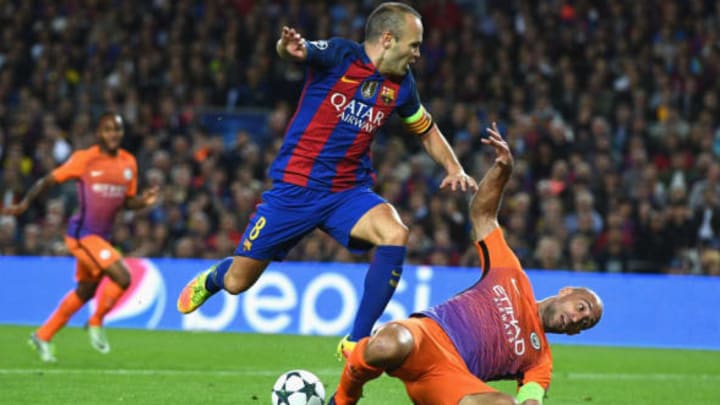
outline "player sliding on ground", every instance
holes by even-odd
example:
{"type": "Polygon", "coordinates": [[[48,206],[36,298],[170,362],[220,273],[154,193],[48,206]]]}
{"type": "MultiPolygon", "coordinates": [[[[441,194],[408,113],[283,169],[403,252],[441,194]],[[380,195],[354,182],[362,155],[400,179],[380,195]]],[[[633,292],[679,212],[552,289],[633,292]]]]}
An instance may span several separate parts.
{"type": "Polygon", "coordinates": [[[244,234],[234,256],[222,260],[189,282],[180,294],[177,304],[179,312],[190,313],[221,289],[233,294],[244,292],[256,282],[272,260],[282,260],[293,246],[314,229],[319,228],[352,251],[363,252],[375,246],[373,258],[365,278],[363,296],[350,334],[338,344],[338,356],[346,356],[360,338],[367,336],[389,302],[401,276],[409,232],[394,207],[372,190],[375,178],[369,149],[375,135],[393,113],[397,112],[408,132],[417,137],[429,155],[445,169],[446,174],[439,187],[455,190],[477,189],[475,181],[467,175],[441,132],[421,103],[410,67],[420,56],[423,28],[419,13],[406,4],[381,3],[368,17],[364,44],[340,38],[308,42],[292,28],[284,27],[276,46],[279,57],[304,64],[308,67],[305,87],[296,112],[287,129],[283,144],[270,170],[273,187],[265,193],[244,234]]]}
{"type": "Polygon", "coordinates": [[[364,385],[384,372],[402,380],[411,399],[415,405],[541,404],[551,380],[552,358],[545,332],[576,334],[597,324],[603,312],[603,303],[593,291],[578,287],[564,287],[558,294],[536,302],[531,285],[517,258],[505,241],[497,219],[497,214],[505,186],[512,172],[513,159],[509,148],[494,124],[483,144],[493,146],[496,153],[495,163],[479,184],[479,188],[470,204],[470,215],[482,272],[480,280],[461,293],[442,303],[425,311],[414,314],[408,319],[387,324],[371,337],[362,339],[348,358],[337,391],[328,403],[338,405],[356,404],[360,400],[364,385]],[[499,379],[516,379],[520,385],[516,398],[496,391],[484,382],[499,379]]]}

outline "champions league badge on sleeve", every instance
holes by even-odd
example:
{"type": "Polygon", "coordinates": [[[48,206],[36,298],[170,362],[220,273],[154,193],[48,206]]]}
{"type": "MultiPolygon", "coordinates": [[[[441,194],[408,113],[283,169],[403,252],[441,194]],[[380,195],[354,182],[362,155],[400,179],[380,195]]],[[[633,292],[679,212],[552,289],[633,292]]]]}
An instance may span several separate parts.
{"type": "Polygon", "coordinates": [[[306,42],[310,45],[311,45],[317,49],[322,51],[328,48],[328,42],[325,40],[315,40],[317,41],[312,41],[306,42]]]}

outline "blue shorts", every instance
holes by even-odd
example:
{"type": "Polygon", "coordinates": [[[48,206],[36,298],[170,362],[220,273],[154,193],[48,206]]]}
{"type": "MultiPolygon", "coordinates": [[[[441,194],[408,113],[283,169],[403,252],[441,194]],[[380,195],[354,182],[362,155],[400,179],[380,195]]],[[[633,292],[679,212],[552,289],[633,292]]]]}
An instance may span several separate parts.
{"type": "Polygon", "coordinates": [[[262,203],[258,205],[234,254],[261,260],[283,260],[291,249],[307,234],[318,228],[327,233],[351,251],[357,253],[369,250],[373,245],[368,242],[351,238],[350,233],[353,227],[364,214],[377,205],[387,201],[368,188],[355,188],[339,192],[313,190],[285,183],[277,183],[262,195],[262,203]]]}

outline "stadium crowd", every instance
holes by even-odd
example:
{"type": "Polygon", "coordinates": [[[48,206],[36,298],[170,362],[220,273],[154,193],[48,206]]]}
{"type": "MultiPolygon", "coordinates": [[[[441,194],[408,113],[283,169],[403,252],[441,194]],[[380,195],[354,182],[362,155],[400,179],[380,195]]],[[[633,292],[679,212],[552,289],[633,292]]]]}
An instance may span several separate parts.
{"type": "MultiPolygon", "coordinates": [[[[515,152],[516,168],[500,217],[509,242],[526,268],[720,275],[720,37],[720,2],[699,0],[642,2],[571,0],[512,1],[484,0],[428,0],[411,3],[422,12],[425,25],[423,56],[413,68],[421,97],[468,171],[478,180],[492,163],[493,152],[483,150],[480,140],[491,121],[497,121],[515,152]]],[[[274,44],[283,25],[293,25],[310,40],[339,36],[362,39],[365,17],[378,1],[221,0],[23,1],[1,2],[0,80],[1,203],[17,201],[32,182],[65,160],[74,149],[91,145],[96,120],[104,110],[118,111],[126,120],[125,148],[137,156],[143,186],[160,185],[163,201],[152,209],[126,214],[116,225],[112,240],[126,256],[219,258],[231,255],[263,190],[267,188],[266,171],[278,148],[301,91],[303,70],[276,57],[274,44]],[[268,110],[265,132],[237,131],[231,143],[202,123],[207,111],[237,111],[247,108],[268,110]]],[[[399,122],[392,122],[375,142],[374,157],[380,193],[397,207],[409,229],[408,264],[475,265],[476,254],[468,241],[467,196],[436,190],[443,173],[422,151],[419,141],[404,133],[399,122]]],[[[0,252],[5,255],[64,255],[64,227],[77,199],[73,186],[59,187],[20,218],[0,217],[0,252]]],[[[362,261],[317,231],[293,250],[288,260],[323,261],[362,261]]]]}

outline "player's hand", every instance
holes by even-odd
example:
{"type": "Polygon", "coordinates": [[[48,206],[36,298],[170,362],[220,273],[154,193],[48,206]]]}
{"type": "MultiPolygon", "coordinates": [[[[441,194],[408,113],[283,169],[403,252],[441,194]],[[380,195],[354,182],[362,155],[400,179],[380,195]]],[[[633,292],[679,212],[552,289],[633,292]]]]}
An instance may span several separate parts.
{"type": "Polygon", "coordinates": [[[496,162],[507,165],[512,166],[513,162],[512,154],[508,145],[500,133],[495,122],[492,123],[492,128],[487,128],[488,138],[482,138],[481,141],[483,144],[490,145],[495,149],[496,155],[495,163],[496,162]]]}
{"type": "Polygon", "coordinates": [[[293,28],[285,26],[283,26],[282,32],[277,45],[278,51],[282,57],[284,54],[295,60],[304,60],[307,56],[307,51],[304,38],[293,28]]]}
{"type": "Polygon", "coordinates": [[[476,181],[472,177],[468,175],[463,171],[455,174],[450,174],[446,176],[440,184],[440,188],[443,189],[448,186],[450,186],[451,190],[455,191],[459,189],[463,191],[471,190],[476,191],[478,187],[476,181]]]}
{"type": "Polygon", "coordinates": [[[16,204],[12,204],[6,207],[0,208],[0,213],[3,215],[9,215],[16,216],[20,215],[28,209],[29,204],[23,199],[20,203],[16,204]]]}
{"type": "Polygon", "coordinates": [[[157,202],[159,195],[159,186],[154,186],[150,188],[145,190],[144,190],[140,198],[141,201],[144,207],[147,207],[153,205],[157,202]]]}

